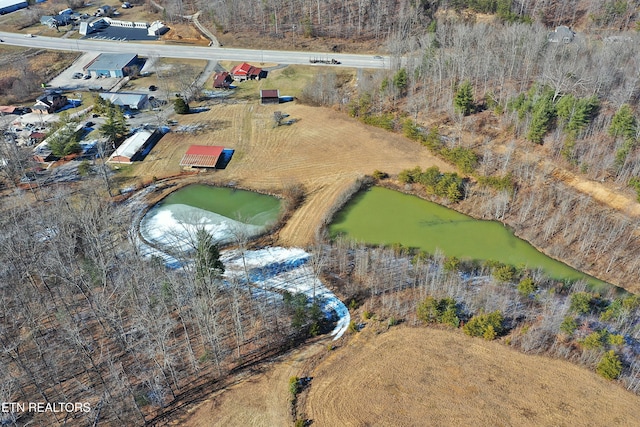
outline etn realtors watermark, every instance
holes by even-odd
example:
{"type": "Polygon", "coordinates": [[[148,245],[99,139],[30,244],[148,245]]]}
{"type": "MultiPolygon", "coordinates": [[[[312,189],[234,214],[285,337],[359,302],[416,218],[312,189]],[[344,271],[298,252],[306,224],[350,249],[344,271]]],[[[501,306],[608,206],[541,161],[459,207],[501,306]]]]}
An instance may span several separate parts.
{"type": "Polygon", "coordinates": [[[91,406],[89,402],[0,402],[0,413],[75,413],[79,412],[86,413],[91,411],[91,406]]]}

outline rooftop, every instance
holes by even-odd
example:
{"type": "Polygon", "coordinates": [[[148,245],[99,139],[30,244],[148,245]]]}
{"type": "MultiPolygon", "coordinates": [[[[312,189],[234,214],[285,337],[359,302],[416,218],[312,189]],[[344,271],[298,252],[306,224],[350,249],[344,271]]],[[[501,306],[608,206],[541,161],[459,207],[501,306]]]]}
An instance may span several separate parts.
{"type": "Polygon", "coordinates": [[[218,160],[224,149],[222,146],[213,146],[191,145],[180,162],[180,166],[203,167],[215,167],[218,160]]]}
{"type": "Polygon", "coordinates": [[[94,61],[87,66],[87,69],[92,70],[115,70],[122,69],[138,57],[136,54],[115,54],[103,53],[98,56],[94,61]]]}
{"type": "Polygon", "coordinates": [[[27,3],[27,1],[25,0],[0,0],[0,8],[11,7],[9,6],[17,5],[23,3],[27,3]]]}
{"type": "Polygon", "coordinates": [[[131,159],[149,139],[152,135],[152,132],[146,131],[140,131],[128,138],[115,150],[111,156],[111,158],[118,156],[125,157],[131,159]]]}

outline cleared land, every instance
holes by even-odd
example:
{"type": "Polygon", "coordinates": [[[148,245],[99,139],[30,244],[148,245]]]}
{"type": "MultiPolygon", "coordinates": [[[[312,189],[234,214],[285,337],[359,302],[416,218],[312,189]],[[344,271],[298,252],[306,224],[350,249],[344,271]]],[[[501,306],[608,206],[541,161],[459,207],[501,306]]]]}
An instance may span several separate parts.
{"type": "Polygon", "coordinates": [[[366,329],[332,352],[328,352],[322,341],[295,351],[270,367],[214,394],[187,414],[169,424],[190,427],[217,426],[269,426],[290,424],[288,380],[291,376],[309,376],[313,378],[299,413],[303,413],[317,426],[424,426],[451,426],[468,425],[491,426],[587,426],[636,425],[640,399],[617,385],[567,361],[522,354],[499,343],[470,338],[458,332],[421,328],[399,327],[378,335],[372,330],[366,329]],[[315,369],[310,367],[315,355],[324,356],[315,369]]]}
{"type": "Polygon", "coordinates": [[[461,333],[422,328],[398,328],[379,335],[364,330],[344,347],[333,352],[312,372],[305,373],[313,377],[304,411],[314,425],[325,426],[400,426],[430,425],[435,426],[471,425],[490,426],[572,426],[583,425],[600,426],[637,424],[637,410],[640,398],[582,368],[577,367],[566,361],[521,354],[498,343],[469,338],[461,333]]]}
{"type": "Polygon", "coordinates": [[[190,144],[219,145],[234,149],[235,153],[227,168],[199,175],[197,180],[224,183],[233,182],[240,186],[277,194],[285,185],[300,184],[304,186],[306,199],[281,231],[278,242],[283,245],[302,246],[313,243],[315,233],[327,211],[341,194],[360,176],[371,173],[376,169],[392,173],[418,165],[425,167],[436,165],[443,170],[452,171],[452,167],[432,156],[427,149],[399,135],[367,126],[338,112],[329,109],[304,106],[294,103],[266,106],[260,106],[257,101],[212,105],[209,111],[179,117],[179,126],[200,125],[205,129],[191,133],[171,132],[163,137],[144,162],[124,169],[121,175],[149,181],[153,176],[159,178],[180,173],[180,161],[190,144]],[[273,127],[273,112],[279,109],[299,121],[289,126],[273,127]]]}

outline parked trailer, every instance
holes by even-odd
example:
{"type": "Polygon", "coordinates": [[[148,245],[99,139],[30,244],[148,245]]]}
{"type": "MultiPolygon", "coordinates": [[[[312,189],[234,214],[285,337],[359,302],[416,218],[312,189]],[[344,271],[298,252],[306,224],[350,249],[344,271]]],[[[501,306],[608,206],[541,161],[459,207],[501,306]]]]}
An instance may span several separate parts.
{"type": "Polygon", "coordinates": [[[341,62],[336,60],[337,59],[323,59],[311,58],[309,61],[310,63],[315,64],[326,64],[337,65],[341,64],[341,62]]]}

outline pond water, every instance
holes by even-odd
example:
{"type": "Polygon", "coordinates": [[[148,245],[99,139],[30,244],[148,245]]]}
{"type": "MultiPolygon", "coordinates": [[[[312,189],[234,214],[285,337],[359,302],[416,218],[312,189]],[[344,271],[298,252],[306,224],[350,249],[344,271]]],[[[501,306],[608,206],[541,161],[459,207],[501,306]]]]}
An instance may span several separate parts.
{"type": "Polygon", "coordinates": [[[205,228],[219,244],[230,242],[240,235],[251,237],[262,233],[275,223],[280,215],[282,204],[278,198],[249,191],[195,184],[175,191],[149,210],[142,219],[140,225],[140,232],[144,239],[153,244],[170,247],[176,250],[188,250],[193,247],[195,234],[198,228],[205,228]]]}
{"type": "Polygon", "coordinates": [[[370,244],[385,245],[399,243],[407,247],[416,247],[433,254],[438,248],[447,256],[454,256],[462,259],[493,260],[516,266],[523,265],[532,269],[541,268],[552,278],[560,280],[575,280],[584,279],[592,288],[605,289],[612,285],[587,275],[545,255],[527,242],[515,236],[512,231],[498,222],[478,220],[418,197],[379,187],[374,187],[356,195],[337,215],[329,230],[332,237],[344,234],[358,241],[370,244]]]}

